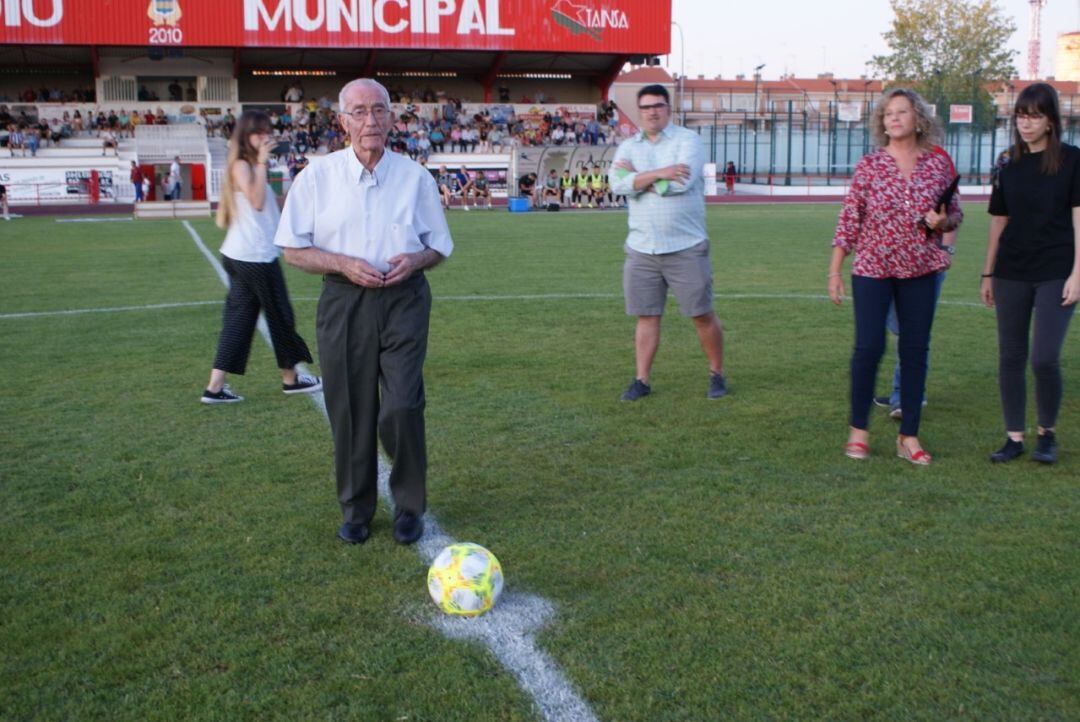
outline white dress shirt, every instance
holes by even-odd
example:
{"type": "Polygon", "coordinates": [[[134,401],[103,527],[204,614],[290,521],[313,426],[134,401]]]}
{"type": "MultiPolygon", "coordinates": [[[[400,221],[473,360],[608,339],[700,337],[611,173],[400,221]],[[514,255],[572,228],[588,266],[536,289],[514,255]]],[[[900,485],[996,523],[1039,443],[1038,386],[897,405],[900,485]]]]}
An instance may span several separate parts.
{"type": "Polygon", "coordinates": [[[362,259],[383,274],[390,270],[389,259],[399,254],[419,252],[429,248],[446,258],[452,253],[453,245],[434,179],[424,167],[404,156],[386,150],[372,173],[364,168],[350,147],[315,160],[296,177],[288,194],[274,241],[277,246],[297,248],[315,247],[325,251],[362,259]]]}

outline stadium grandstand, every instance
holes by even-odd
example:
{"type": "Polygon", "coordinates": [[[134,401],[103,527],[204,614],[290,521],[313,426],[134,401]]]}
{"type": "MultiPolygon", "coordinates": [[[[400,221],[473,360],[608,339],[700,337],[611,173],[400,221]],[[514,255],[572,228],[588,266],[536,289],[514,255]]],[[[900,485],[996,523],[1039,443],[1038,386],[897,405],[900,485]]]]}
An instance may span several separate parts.
{"type": "Polygon", "coordinates": [[[644,63],[670,50],[671,1],[639,0],[599,3],[588,0],[252,0],[226,4],[202,0],[127,0],[90,7],[88,0],[5,3],[0,51],[0,138],[3,179],[13,205],[132,200],[131,160],[152,180],[149,200],[160,199],[169,164],[178,155],[183,165],[182,198],[211,202],[216,200],[228,135],[238,113],[249,108],[267,109],[292,152],[277,157],[273,176],[282,186],[314,156],[340,148],[346,141],[333,119],[339,88],[354,77],[375,77],[390,89],[397,119],[391,140],[394,148],[429,163],[486,173],[496,198],[517,190],[514,178],[547,163],[570,163],[565,153],[546,154],[547,147],[591,146],[578,163],[597,163],[604,148],[635,128],[608,100],[611,86],[627,63],[644,63]]]}
{"type": "MultiPolygon", "coordinates": [[[[248,0],[223,6],[210,0],[124,0],[90,8],[88,0],[5,2],[0,10],[0,178],[13,205],[132,203],[131,162],[149,182],[147,199],[160,200],[171,161],[180,156],[183,199],[206,204],[193,207],[204,212],[217,198],[228,136],[241,110],[255,107],[268,111],[287,150],[272,159],[271,181],[281,193],[312,158],[340,148],[347,142],[334,119],[338,89],[353,77],[376,77],[389,88],[396,116],[390,146],[436,168],[485,174],[495,199],[518,195],[523,177],[609,165],[616,142],[634,132],[634,92],[645,83],[659,83],[670,89],[679,122],[699,132],[707,148],[706,189],[714,196],[716,168],[733,162],[742,193],[826,193],[839,191],[871,142],[867,121],[883,83],[872,78],[736,76],[732,79],[672,76],[654,63],[670,51],[671,2],[646,0],[248,0]]],[[[968,184],[985,185],[993,159],[1008,144],[1011,102],[1028,81],[1018,80],[988,89],[995,99],[996,118],[980,118],[952,108],[938,110],[948,129],[947,146],[968,184]]],[[[1076,82],[1051,81],[1060,90],[1069,140],[1075,143],[1080,101],[1076,82]]]]}

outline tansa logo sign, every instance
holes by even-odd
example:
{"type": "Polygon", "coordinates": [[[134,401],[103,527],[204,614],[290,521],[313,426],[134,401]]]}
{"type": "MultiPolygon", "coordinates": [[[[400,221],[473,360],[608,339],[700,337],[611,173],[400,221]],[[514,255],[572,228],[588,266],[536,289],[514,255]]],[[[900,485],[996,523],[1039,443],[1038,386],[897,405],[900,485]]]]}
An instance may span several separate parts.
{"type": "Polygon", "coordinates": [[[55,26],[63,20],[64,13],[63,0],[8,0],[1,0],[0,5],[0,20],[5,27],[22,27],[24,24],[43,28],[55,26]],[[38,12],[42,9],[46,12],[38,12]]]}
{"type": "Polygon", "coordinates": [[[244,0],[244,31],[269,31],[286,30],[366,33],[381,32],[443,35],[444,31],[464,35],[515,35],[515,28],[501,26],[500,0],[313,0],[244,0]]]}
{"type": "Polygon", "coordinates": [[[574,3],[569,0],[557,0],[551,11],[554,22],[568,29],[572,35],[586,34],[596,41],[600,41],[604,30],[609,28],[618,29],[629,29],[629,23],[625,12],[620,10],[607,8],[597,9],[574,3]]]}

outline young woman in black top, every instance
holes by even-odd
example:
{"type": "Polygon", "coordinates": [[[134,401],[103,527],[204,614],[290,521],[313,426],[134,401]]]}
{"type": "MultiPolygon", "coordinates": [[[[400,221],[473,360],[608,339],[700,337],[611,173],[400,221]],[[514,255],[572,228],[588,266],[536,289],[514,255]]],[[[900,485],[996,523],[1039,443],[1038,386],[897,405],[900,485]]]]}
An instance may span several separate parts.
{"type": "Polygon", "coordinates": [[[1025,368],[1029,352],[1029,328],[1034,313],[1034,332],[1031,341],[1031,362],[1036,382],[1035,391],[1038,420],[1038,441],[1032,458],[1045,464],[1057,461],[1055,427],[1063,389],[1059,360],[1070,320],[1080,295],[1080,149],[1062,143],[1059,105],[1056,91],[1048,84],[1036,83],[1023,90],[1016,101],[1013,118],[1013,144],[999,162],[989,208],[992,218],[980,294],[985,305],[996,308],[999,345],[999,385],[1007,434],[1006,443],[989,457],[995,462],[1008,462],[1023,454],[1026,397],[1025,368]]]}

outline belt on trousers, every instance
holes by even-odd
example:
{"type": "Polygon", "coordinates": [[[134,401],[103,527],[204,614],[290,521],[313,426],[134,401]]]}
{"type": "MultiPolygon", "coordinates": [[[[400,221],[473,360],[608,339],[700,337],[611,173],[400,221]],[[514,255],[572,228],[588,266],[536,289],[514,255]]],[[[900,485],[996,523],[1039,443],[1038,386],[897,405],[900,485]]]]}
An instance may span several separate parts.
{"type": "MultiPolygon", "coordinates": [[[[337,273],[329,273],[323,275],[323,281],[358,288],[365,288],[354,283],[345,276],[337,273]]],[[[410,277],[397,285],[406,285],[424,277],[423,271],[418,271],[413,273],[410,277]]],[[[370,289],[373,290],[380,290],[378,289],[370,289]]]]}

